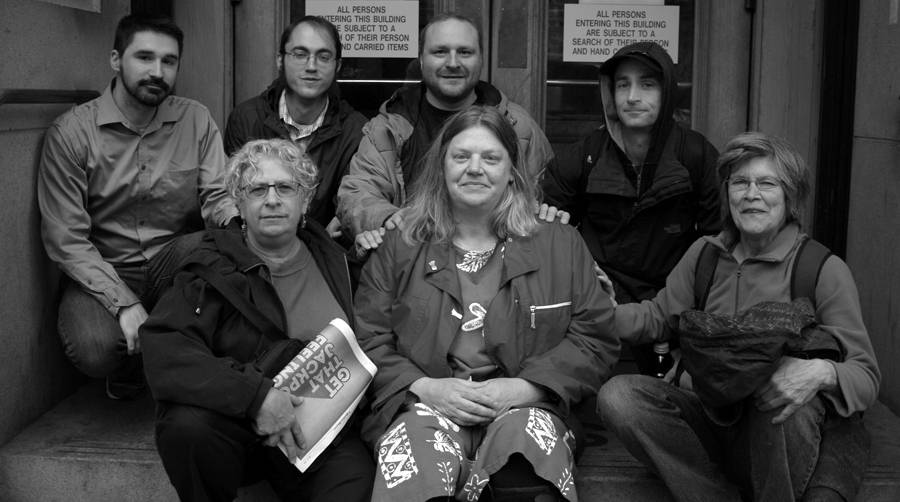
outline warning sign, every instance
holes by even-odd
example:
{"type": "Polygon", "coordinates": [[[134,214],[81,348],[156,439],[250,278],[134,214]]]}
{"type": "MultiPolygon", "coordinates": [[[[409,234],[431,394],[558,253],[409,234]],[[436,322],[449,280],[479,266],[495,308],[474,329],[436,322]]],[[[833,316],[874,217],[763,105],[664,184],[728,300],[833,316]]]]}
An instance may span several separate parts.
{"type": "Polygon", "coordinates": [[[564,25],[563,62],[602,62],[608,60],[620,49],[630,44],[642,41],[654,41],[665,49],[677,65],[678,61],[679,6],[614,5],[566,4],[564,14],[564,25]]]}
{"type": "Polygon", "coordinates": [[[343,58],[414,58],[418,56],[418,2],[410,1],[357,1],[307,0],[306,5],[306,13],[324,18],[333,23],[341,34],[343,58]]]}

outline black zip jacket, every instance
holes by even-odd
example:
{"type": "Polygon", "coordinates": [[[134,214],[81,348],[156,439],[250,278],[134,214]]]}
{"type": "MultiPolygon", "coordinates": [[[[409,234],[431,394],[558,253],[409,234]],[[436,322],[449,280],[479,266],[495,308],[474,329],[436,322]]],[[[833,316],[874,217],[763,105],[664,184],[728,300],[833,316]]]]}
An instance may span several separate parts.
{"type": "MultiPolygon", "coordinates": [[[[173,285],[163,296],[139,331],[148,383],[155,400],[203,407],[229,417],[251,419],[255,417],[268,391],[273,385],[251,361],[272,343],[214,288],[192,273],[182,269],[176,276],[173,285]]],[[[269,272],[264,262],[247,248],[240,232],[229,230],[207,230],[198,248],[185,260],[200,262],[221,275],[283,331],[286,327],[286,314],[277,293],[269,278],[269,272]]],[[[353,327],[352,293],[355,287],[344,252],[317,223],[308,221],[307,228],[298,230],[298,235],[309,248],[329,287],[353,327]]]]}
{"type": "Polygon", "coordinates": [[[721,228],[719,194],[715,171],[718,152],[701,134],[675,123],[672,117],[677,86],[673,64],[662,48],[652,43],[638,43],[623,49],[620,53],[633,49],[657,61],[663,70],[662,103],[648,154],[642,168],[641,193],[637,193],[634,183],[637,171],[629,165],[623,150],[622,135],[623,126],[617,115],[609,76],[601,75],[601,94],[606,112],[606,124],[582,140],[559,150],[542,183],[544,202],[570,212],[597,263],[616,282],[617,302],[626,303],[653,298],[665,284],[666,277],[694,241],[702,235],[716,234],[721,228]]]}
{"type": "MultiPolygon", "coordinates": [[[[311,135],[306,153],[319,169],[318,186],[307,211],[307,219],[313,219],[326,227],[336,213],[336,196],[342,178],[348,172],[350,160],[356,152],[362,137],[362,128],[368,120],[341,98],[336,82],[328,91],[329,103],[322,126],[311,135]]],[[[278,111],[279,100],[287,85],[280,77],[263,93],[238,105],[229,116],[223,140],[226,154],[230,156],[250,140],[279,138],[291,140],[287,125],[281,121],[278,111]]]]}

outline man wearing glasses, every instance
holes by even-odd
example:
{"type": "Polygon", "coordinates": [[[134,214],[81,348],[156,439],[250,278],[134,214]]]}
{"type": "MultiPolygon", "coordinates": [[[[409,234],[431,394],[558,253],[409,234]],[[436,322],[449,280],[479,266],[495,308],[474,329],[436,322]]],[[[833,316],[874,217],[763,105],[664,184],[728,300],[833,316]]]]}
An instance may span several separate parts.
{"type": "MultiPolygon", "coordinates": [[[[595,260],[612,281],[618,304],[652,299],[665,284],[668,274],[693,242],[701,236],[717,233],[722,227],[715,170],[718,151],[704,136],[677,123],[674,118],[677,96],[675,65],[665,49],[652,42],[639,42],[625,47],[601,65],[599,73],[600,92],[605,124],[580,141],[560,150],[542,182],[546,202],[572,214],[595,260]]],[[[644,362],[640,351],[635,355],[640,370],[644,373],[644,362]]]]}
{"type": "Polygon", "coordinates": [[[342,49],[339,33],[333,24],[319,17],[305,16],[287,27],[282,34],[277,59],[279,76],[263,93],[237,106],[229,116],[224,139],[226,154],[231,155],[250,140],[280,138],[291,140],[307,154],[319,170],[319,187],[311,200],[307,216],[323,225],[336,238],[340,237],[339,225],[335,215],[335,200],[341,179],[347,173],[349,162],[358,147],[366,119],[342,99],[335,80],[340,70],[342,49]]]}
{"type": "Polygon", "coordinates": [[[48,254],[72,280],[65,287],[57,321],[65,352],[79,370],[94,378],[107,377],[107,394],[114,399],[136,399],[145,390],[138,330],[181,260],[199,239],[199,234],[186,235],[204,228],[204,221],[216,228],[237,212],[225,190],[213,182],[226,163],[220,134],[207,109],[195,101],[170,95],[177,75],[183,47],[183,33],[170,19],[154,15],[137,14],[124,17],[117,26],[110,64],[117,75],[99,98],[78,106],[56,119],[47,132],[41,157],[38,180],[38,199],[42,217],[42,237],[48,254]]]}

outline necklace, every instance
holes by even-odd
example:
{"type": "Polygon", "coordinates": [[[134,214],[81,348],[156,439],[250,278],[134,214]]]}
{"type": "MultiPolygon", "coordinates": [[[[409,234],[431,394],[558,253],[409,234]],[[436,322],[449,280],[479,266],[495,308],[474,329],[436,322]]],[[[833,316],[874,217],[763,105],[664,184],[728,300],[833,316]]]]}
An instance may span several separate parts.
{"type": "Polygon", "coordinates": [[[485,265],[496,249],[497,244],[496,241],[491,248],[485,251],[467,251],[463,258],[463,262],[456,265],[459,270],[469,273],[475,273],[485,265]]]}

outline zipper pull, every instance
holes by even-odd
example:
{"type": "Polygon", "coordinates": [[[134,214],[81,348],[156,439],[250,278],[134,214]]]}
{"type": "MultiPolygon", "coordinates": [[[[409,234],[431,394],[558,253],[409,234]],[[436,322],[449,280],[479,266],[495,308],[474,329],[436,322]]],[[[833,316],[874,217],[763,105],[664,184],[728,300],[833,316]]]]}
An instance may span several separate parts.
{"type": "Polygon", "coordinates": [[[531,305],[530,309],[531,315],[531,328],[535,330],[535,317],[536,307],[531,305]]]}

